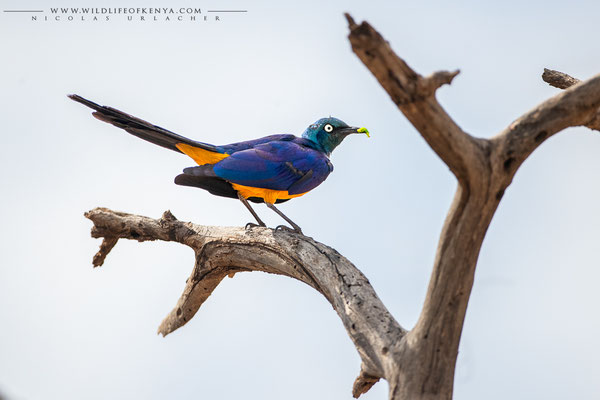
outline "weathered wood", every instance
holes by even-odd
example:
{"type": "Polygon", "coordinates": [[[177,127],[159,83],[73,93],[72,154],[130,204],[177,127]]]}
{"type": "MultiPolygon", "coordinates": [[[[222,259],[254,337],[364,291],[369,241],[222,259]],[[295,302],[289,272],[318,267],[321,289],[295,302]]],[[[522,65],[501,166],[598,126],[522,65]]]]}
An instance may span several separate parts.
{"type": "Polygon", "coordinates": [[[542,75],[542,79],[549,84],[554,87],[561,89],[566,89],[580,82],[580,80],[562,72],[545,68],[542,75]]]}
{"type": "Polygon", "coordinates": [[[350,29],[349,40],[355,53],[373,74],[398,107],[458,179],[458,188],[443,227],[423,308],[416,326],[397,344],[390,359],[394,361],[384,376],[390,383],[390,399],[451,399],[452,395],[456,357],[480,248],[490,223],[499,203],[518,168],[531,152],[548,137],[570,126],[585,125],[593,118],[600,104],[600,75],[580,84],[548,100],[520,118],[492,140],[475,138],[466,133],[452,120],[435,99],[435,88],[452,80],[456,73],[439,72],[426,79],[413,70],[391,50],[390,44],[365,21],[359,25],[347,14],[350,29]]]}
{"type": "MultiPolygon", "coordinates": [[[[545,68],[542,77],[543,80],[552,86],[562,89],[566,89],[575,85],[581,82],[580,80],[569,75],[565,73],[545,68]]],[[[600,108],[592,118],[583,125],[591,129],[595,130],[600,131],[600,108]]]]}
{"type": "MultiPolygon", "coordinates": [[[[246,271],[259,271],[287,276],[302,281],[320,292],[331,304],[339,316],[362,359],[361,373],[355,385],[362,385],[384,376],[384,367],[388,350],[407,333],[389,313],[364,275],[348,260],[333,249],[305,236],[266,228],[209,227],[179,221],[168,211],[158,220],[136,215],[113,211],[105,208],[95,208],[84,215],[94,223],[91,236],[98,238],[130,239],[142,242],[155,240],[174,241],[188,246],[195,251],[195,266],[175,307],[159,326],[158,332],[165,336],[188,322],[225,276],[246,271]]],[[[104,259],[111,248],[103,245],[101,249],[104,259]]]]}
{"type": "Polygon", "coordinates": [[[449,72],[445,71],[437,72],[428,77],[423,77],[416,72],[403,60],[394,53],[389,44],[375,29],[365,22],[357,26],[350,15],[346,14],[350,29],[349,40],[355,53],[379,81],[380,85],[387,91],[392,100],[415,127],[431,147],[449,167],[460,181],[466,181],[469,174],[469,164],[465,162],[465,153],[477,152],[477,141],[459,127],[450,117],[435,98],[435,90],[444,84],[450,84],[459,71],[449,72]]]}

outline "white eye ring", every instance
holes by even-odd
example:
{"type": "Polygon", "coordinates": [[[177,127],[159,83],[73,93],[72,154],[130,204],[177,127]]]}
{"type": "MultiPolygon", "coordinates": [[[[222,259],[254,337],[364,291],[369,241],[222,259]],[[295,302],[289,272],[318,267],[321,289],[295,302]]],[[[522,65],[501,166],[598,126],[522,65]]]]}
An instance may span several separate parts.
{"type": "Polygon", "coordinates": [[[326,124],[324,127],[325,132],[329,133],[333,131],[334,129],[332,125],[330,124],[326,124]]]}

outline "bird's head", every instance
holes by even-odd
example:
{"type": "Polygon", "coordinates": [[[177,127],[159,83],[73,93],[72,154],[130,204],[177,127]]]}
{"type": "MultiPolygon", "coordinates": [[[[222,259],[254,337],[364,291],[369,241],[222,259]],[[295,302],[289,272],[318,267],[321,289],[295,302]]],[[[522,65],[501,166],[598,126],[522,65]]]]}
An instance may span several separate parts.
{"type": "Polygon", "coordinates": [[[369,137],[369,131],[365,128],[351,127],[344,122],[336,118],[331,117],[320,119],[307,128],[301,136],[313,142],[328,155],[342,142],[344,138],[350,134],[359,133],[364,133],[369,137]]]}

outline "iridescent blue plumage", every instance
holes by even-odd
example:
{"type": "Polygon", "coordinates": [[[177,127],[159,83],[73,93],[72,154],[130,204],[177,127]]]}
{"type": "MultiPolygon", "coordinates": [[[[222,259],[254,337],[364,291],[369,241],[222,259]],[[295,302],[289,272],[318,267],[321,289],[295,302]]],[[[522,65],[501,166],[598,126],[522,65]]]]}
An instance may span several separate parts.
{"type": "Polygon", "coordinates": [[[346,137],[348,133],[357,133],[357,128],[351,128],[344,122],[336,118],[330,117],[320,119],[306,129],[302,135],[302,137],[312,141],[312,142],[317,144],[319,149],[329,155],[342,141],[346,137]],[[328,124],[334,128],[331,132],[327,132],[325,128],[328,124]]]}
{"type": "Polygon", "coordinates": [[[285,190],[293,195],[308,192],[324,181],[333,168],[326,154],[314,148],[313,144],[306,139],[293,137],[293,140],[273,140],[242,151],[238,151],[214,165],[213,169],[216,175],[230,182],[242,185],[281,191],[285,190]],[[306,177],[309,172],[310,176],[306,177]]]}
{"type": "Polygon", "coordinates": [[[333,170],[333,166],[328,157],[349,133],[356,133],[358,128],[351,128],[344,122],[336,118],[331,117],[320,119],[308,127],[300,138],[290,135],[275,135],[255,140],[216,147],[223,152],[232,156],[217,163],[213,168],[216,175],[230,182],[243,185],[275,190],[286,190],[293,195],[308,192],[324,181],[333,170]]]}
{"type": "Polygon", "coordinates": [[[218,146],[191,140],[110,107],[101,106],[76,95],[69,95],[70,98],[95,110],[94,117],[119,127],[136,136],[166,148],[186,154],[195,160],[200,166],[187,168],[174,180],[177,184],[202,188],[215,195],[240,199],[253,215],[261,226],[266,226],[246,201],[264,202],[293,226],[296,232],[301,232],[300,228],[275,207],[273,203],[285,201],[304,194],[321,184],[333,170],[333,166],[329,160],[329,156],[348,134],[368,132],[365,128],[351,127],[339,119],[331,117],[320,119],[306,129],[300,138],[293,135],[273,135],[253,140],[218,146]]]}

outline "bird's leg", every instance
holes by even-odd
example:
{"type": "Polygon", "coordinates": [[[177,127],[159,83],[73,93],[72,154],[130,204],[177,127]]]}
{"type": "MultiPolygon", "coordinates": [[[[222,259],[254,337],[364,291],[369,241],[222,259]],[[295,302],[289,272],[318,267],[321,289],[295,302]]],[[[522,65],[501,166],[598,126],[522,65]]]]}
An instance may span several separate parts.
{"type": "Polygon", "coordinates": [[[258,223],[258,224],[251,223],[247,223],[245,227],[247,229],[251,227],[255,227],[259,226],[262,227],[266,227],[266,224],[261,220],[245,198],[238,192],[238,197],[240,201],[241,201],[254,217],[258,223]]]}
{"type": "Polygon", "coordinates": [[[297,233],[302,234],[302,232],[301,228],[285,215],[279,210],[275,207],[275,205],[270,203],[266,203],[267,207],[268,207],[274,211],[285,220],[294,228],[292,229],[284,225],[280,225],[276,227],[276,231],[278,229],[291,231],[297,233]]]}

